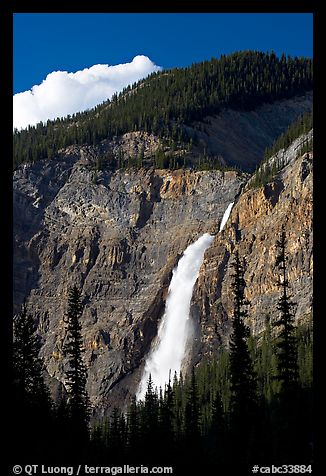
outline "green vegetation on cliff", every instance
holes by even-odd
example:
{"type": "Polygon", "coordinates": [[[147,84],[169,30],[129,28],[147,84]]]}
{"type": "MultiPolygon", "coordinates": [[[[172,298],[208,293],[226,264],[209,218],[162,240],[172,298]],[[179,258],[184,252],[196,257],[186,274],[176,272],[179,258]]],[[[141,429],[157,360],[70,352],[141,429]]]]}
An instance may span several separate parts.
{"type": "MultiPolygon", "coordinates": [[[[257,168],[250,183],[250,187],[259,187],[272,181],[276,175],[286,164],[283,159],[283,157],[278,157],[271,161],[270,159],[281,150],[285,150],[290,147],[294,140],[307,133],[313,128],[313,112],[312,110],[303,114],[288,127],[285,132],[280,135],[274,142],[271,147],[266,148],[263,161],[261,163],[257,168]]],[[[313,151],[313,138],[304,140],[297,150],[297,156],[303,155],[304,153],[313,151]]]]}
{"type": "Polygon", "coordinates": [[[313,127],[313,114],[312,110],[303,114],[288,127],[285,132],[280,135],[269,148],[266,148],[264,158],[267,159],[271,157],[275,154],[282,149],[286,149],[291,145],[293,141],[302,135],[308,133],[313,127]]]}

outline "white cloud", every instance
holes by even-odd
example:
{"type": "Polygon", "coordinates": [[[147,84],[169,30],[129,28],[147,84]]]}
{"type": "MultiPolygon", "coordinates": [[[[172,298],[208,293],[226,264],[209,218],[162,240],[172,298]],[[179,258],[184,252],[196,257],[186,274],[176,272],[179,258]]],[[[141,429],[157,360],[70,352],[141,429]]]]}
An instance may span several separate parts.
{"type": "Polygon", "coordinates": [[[69,73],[65,71],[57,71],[50,73],[40,85],[33,86],[31,90],[15,94],[13,98],[13,127],[19,129],[25,128],[29,125],[34,125],[41,121],[45,122],[49,119],[53,119],[89,109],[112,97],[115,92],[120,92],[125,87],[147,76],[152,72],[161,70],[161,67],[157,66],[146,56],[138,55],[129,63],[111,66],[103,64],[98,64],[74,73],[69,73]]]}

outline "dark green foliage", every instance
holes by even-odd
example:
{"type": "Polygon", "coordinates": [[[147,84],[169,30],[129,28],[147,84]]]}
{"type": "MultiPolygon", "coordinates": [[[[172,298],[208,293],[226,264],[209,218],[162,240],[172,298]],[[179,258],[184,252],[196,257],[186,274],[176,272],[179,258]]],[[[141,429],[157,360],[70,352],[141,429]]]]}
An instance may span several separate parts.
{"type": "MultiPolygon", "coordinates": [[[[267,464],[287,462],[287,451],[293,451],[290,446],[297,445],[300,451],[296,456],[303,465],[309,463],[309,437],[311,429],[310,410],[311,406],[310,385],[305,375],[311,375],[311,361],[312,343],[310,338],[311,324],[300,326],[297,331],[302,343],[299,360],[300,385],[297,390],[298,396],[293,405],[292,415],[283,415],[280,410],[283,397],[279,386],[274,378],[277,374],[275,348],[276,341],[268,320],[267,327],[260,339],[250,338],[250,355],[255,356],[254,368],[259,370],[257,377],[258,389],[255,398],[260,404],[255,406],[255,413],[243,415],[240,421],[248,426],[242,429],[234,426],[232,406],[227,411],[221,397],[226,382],[231,380],[229,354],[225,349],[217,360],[206,360],[193,370],[186,378],[174,376],[173,385],[167,385],[164,392],[154,391],[151,379],[148,383],[147,397],[144,402],[137,402],[134,398],[126,415],[127,435],[122,438],[120,434],[126,435],[120,422],[122,417],[116,410],[110,420],[110,434],[115,435],[111,443],[109,438],[103,448],[104,455],[113,455],[113,461],[119,461],[115,456],[119,454],[139,463],[143,461],[161,461],[166,465],[173,465],[175,472],[204,465],[208,468],[240,469],[250,467],[251,460],[267,464]],[[287,431],[287,437],[295,443],[289,445],[283,440],[282,431],[287,431]],[[293,414],[300,423],[299,428],[292,418],[293,414]],[[123,441],[121,449],[116,446],[116,441],[123,441]]],[[[224,397],[225,401],[230,398],[229,388],[224,397]]]]}
{"type": "Polygon", "coordinates": [[[232,331],[230,338],[230,426],[233,436],[233,443],[237,450],[237,462],[236,467],[242,467],[248,463],[248,458],[253,442],[253,431],[255,420],[257,416],[257,391],[256,376],[254,371],[253,362],[249,351],[248,340],[250,336],[250,332],[244,321],[248,316],[248,312],[247,307],[249,303],[245,297],[245,289],[246,285],[244,275],[246,266],[244,258],[241,261],[238,251],[236,251],[234,261],[232,265],[234,271],[232,275],[232,288],[234,300],[233,304],[232,331]]]}
{"type": "Polygon", "coordinates": [[[279,315],[278,319],[274,323],[276,334],[275,351],[277,359],[277,368],[276,379],[280,386],[280,391],[278,395],[275,417],[277,424],[276,434],[277,438],[276,446],[279,458],[286,458],[289,460],[297,454],[300,447],[303,455],[306,450],[304,447],[304,433],[306,433],[305,426],[300,423],[299,417],[303,411],[307,395],[306,391],[300,391],[297,332],[294,323],[294,304],[291,300],[289,289],[289,283],[287,273],[287,264],[288,258],[286,252],[287,240],[284,225],[279,239],[276,243],[277,253],[275,265],[279,275],[277,282],[280,292],[277,308],[279,315]]]}
{"type": "Polygon", "coordinates": [[[228,440],[229,432],[227,417],[227,413],[224,412],[222,402],[219,393],[216,393],[215,398],[213,399],[211,407],[212,411],[212,416],[210,424],[202,436],[202,450],[204,458],[210,467],[217,468],[222,472],[226,464],[225,464],[229,457],[229,444],[228,440]]]}
{"type": "Polygon", "coordinates": [[[174,426],[175,412],[175,407],[174,394],[170,379],[165,389],[163,398],[160,401],[159,423],[160,429],[160,441],[164,443],[165,451],[168,456],[172,456],[176,434],[174,426]]]}
{"type": "Polygon", "coordinates": [[[21,312],[14,319],[13,366],[13,390],[11,402],[12,410],[10,419],[12,431],[11,438],[11,444],[15,451],[15,457],[19,456],[20,461],[27,463],[31,457],[42,457],[46,459],[49,455],[49,447],[52,441],[53,411],[51,398],[43,377],[44,371],[44,364],[39,355],[40,347],[40,342],[36,333],[36,322],[28,311],[24,302],[21,312]]]}
{"type": "Polygon", "coordinates": [[[149,454],[149,460],[154,460],[155,449],[159,443],[159,413],[160,403],[157,389],[154,389],[152,379],[150,374],[148,384],[147,391],[145,395],[144,405],[141,409],[141,432],[143,444],[148,448],[149,454]]]}
{"type": "Polygon", "coordinates": [[[68,366],[66,373],[68,393],[68,403],[69,415],[74,432],[81,438],[86,435],[88,430],[89,410],[89,406],[88,397],[86,389],[87,377],[87,370],[82,358],[83,348],[83,342],[81,332],[81,327],[80,318],[83,310],[83,306],[81,300],[81,294],[78,288],[75,286],[69,290],[68,299],[68,308],[65,320],[67,328],[66,340],[64,346],[64,354],[68,358],[67,362],[68,366]]]}
{"type": "MultiPolygon", "coordinates": [[[[266,391],[258,391],[257,398],[264,401],[263,412],[257,408],[259,418],[246,419],[250,429],[245,439],[241,439],[233,427],[232,408],[229,404],[231,390],[227,384],[231,379],[229,358],[229,351],[223,350],[217,360],[208,359],[195,368],[186,378],[174,376],[173,385],[169,382],[160,394],[153,387],[152,379],[149,380],[145,401],[137,402],[134,397],[125,415],[115,408],[110,417],[102,422],[95,423],[90,441],[84,441],[82,447],[79,441],[67,439],[67,435],[71,435],[70,424],[64,402],[62,408],[58,407],[56,423],[50,422],[48,431],[54,434],[51,449],[54,445],[58,452],[58,462],[71,461],[72,445],[76,445],[75,452],[76,461],[105,465],[108,459],[113,465],[130,464],[148,464],[170,466],[174,468],[174,474],[184,474],[185,468],[188,473],[193,469],[204,468],[206,475],[217,469],[225,473],[227,469],[240,470],[251,467],[251,457],[260,464],[285,463],[288,449],[281,436],[289,417],[283,417],[279,410],[282,395],[278,386],[274,387],[269,397],[265,399],[263,393],[268,394],[269,383],[276,369],[272,359],[275,340],[269,327],[259,340],[255,338],[250,339],[250,355],[255,356],[254,367],[262,370],[258,374],[258,388],[266,391]],[[247,452],[245,460],[241,455],[245,447],[247,452]]],[[[300,351],[298,355],[300,383],[294,414],[300,422],[299,427],[291,421],[295,431],[291,433],[288,429],[286,434],[301,450],[295,457],[303,464],[309,463],[310,412],[311,404],[310,387],[312,342],[311,337],[311,324],[298,327],[297,333],[300,351]]],[[[45,433],[44,422],[40,422],[43,437],[45,433]]],[[[36,417],[34,408],[32,419],[36,417]]],[[[48,445],[50,440],[46,439],[48,445]]]]}
{"type": "Polygon", "coordinates": [[[230,368],[231,400],[230,405],[231,413],[235,421],[242,420],[244,416],[246,418],[252,414],[255,402],[256,386],[256,377],[254,372],[252,360],[248,348],[248,338],[250,334],[248,326],[245,325],[244,320],[248,315],[247,307],[249,303],[245,298],[244,292],[246,284],[244,278],[245,264],[244,260],[240,260],[238,250],[235,254],[235,260],[233,264],[234,272],[232,276],[232,287],[234,298],[232,326],[233,330],[230,339],[230,368]]]}
{"type": "Polygon", "coordinates": [[[214,436],[218,436],[217,441],[218,439],[218,444],[222,444],[223,438],[226,433],[226,429],[225,414],[223,407],[222,401],[219,393],[216,393],[215,397],[212,404],[212,417],[211,422],[210,429],[214,436]]]}
{"type": "Polygon", "coordinates": [[[137,168],[141,168],[143,167],[144,155],[144,146],[142,146],[139,152],[137,159],[137,168]]]}
{"type": "Polygon", "coordinates": [[[140,418],[139,411],[137,405],[136,397],[133,396],[127,415],[127,445],[128,451],[131,456],[133,461],[136,457],[140,449],[140,418]]]}
{"type": "Polygon", "coordinates": [[[21,311],[14,319],[14,332],[13,355],[14,382],[19,390],[30,403],[40,405],[41,400],[45,406],[50,404],[48,391],[45,385],[43,377],[44,366],[43,362],[39,356],[40,344],[39,340],[36,334],[36,324],[32,316],[28,313],[26,304],[24,303],[21,311]]]}
{"type": "Polygon", "coordinates": [[[253,177],[250,182],[250,187],[255,188],[263,186],[268,183],[274,180],[277,173],[282,169],[284,165],[282,159],[276,159],[271,162],[267,160],[263,162],[257,167],[253,177]]]}
{"type": "Polygon", "coordinates": [[[301,146],[298,153],[298,156],[302,156],[303,154],[308,153],[313,151],[313,140],[312,138],[310,139],[306,139],[301,146]]]}
{"type": "Polygon", "coordinates": [[[108,427],[107,443],[109,448],[110,448],[111,458],[114,461],[118,461],[122,459],[124,455],[125,449],[125,445],[127,433],[127,427],[125,419],[123,414],[116,408],[114,408],[108,427]]]}
{"type": "Polygon", "coordinates": [[[184,421],[184,411],[186,399],[186,395],[184,389],[184,382],[182,373],[180,371],[180,375],[179,380],[176,373],[175,373],[173,381],[174,406],[174,432],[178,441],[183,433],[184,421]]]}
{"type": "Polygon", "coordinates": [[[186,445],[190,450],[195,448],[198,444],[200,433],[200,409],[199,404],[198,391],[195,374],[194,368],[192,368],[190,384],[188,388],[187,395],[187,399],[185,407],[185,431],[186,445]]]}
{"type": "Polygon", "coordinates": [[[277,370],[278,368],[277,378],[281,385],[281,389],[285,394],[297,387],[298,379],[298,351],[297,338],[294,323],[294,319],[293,308],[296,304],[291,301],[289,291],[289,283],[287,275],[287,262],[286,247],[287,243],[285,231],[283,226],[280,238],[276,244],[278,254],[276,260],[276,265],[281,273],[278,279],[278,285],[281,291],[281,296],[280,296],[277,308],[280,314],[279,318],[274,324],[278,330],[278,337],[276,345],[277,357],[277,370]]]}
{"type": "Polygon", "coordinates": [[[254,338],[255,353],[255,369],[257,374],[258,392],[259,398],[264,398],[267,402],[271,402],[272,398],[279,392],[279,384],[276,380],[277,370],[277,360],[274,347],[274,340],[272,336],[272,328],[269,315],[265,320],[265,329],[262,336],[259,347],[255,339],[254,338]]]}
{"type": "Polygon", "coordinates": [[[305,388],[311,388],[313,381],[313,331],[312,320],[310,320],[307,325],[298,326],[296,329],[296,337],[298,345],[298,370],[300,385],[305,388]]]}
{"type": "Polygon", "coordinates": [[[163,149],[161,148],[160,148],[156,151],[154,159],[154,164],[156,168],[161,169],[168,168],[168,167],[170,164],[172,169],[173,168],[173,164],[166,156],[163,149]]]}
{"type": "MultiPolygon", "coordinates": [[[[40,123],[25,130],[14,133],[14,169],[23,162],[33,162],[40,159],[55,157],[60,149],[73,144],[97,144],[104,139],[111,139],[126,132],[139,130],[153,133],[162,138],[169,138],[177,142],[192,145],[197,139],[188,135],[184,126],[203,119],[207,115],[216,114],[226,107],[249,110],[253,110],[262,103],[290,97],[312,89],[312,59],[284,56],[278,58],[275,54],[250,51],[242,51],[193,65],[186,68],[176,68],[153,74],[133,86],[128,86],[118,95],[114,95],[112,99],[88,111],[52,121],[48,121],[46,125],[40,123]]],[[[135,161],[140,163],[141,157],[136,157],[135,161]]]]}
{"type": "Polygon", "coordinates": [[[205,170],[236,170],[236,168],[235,167],[227,166],[223,165],[219,157],[204,155],[203,157],[199,157],[195,168],[200,171],[205,170]]]}

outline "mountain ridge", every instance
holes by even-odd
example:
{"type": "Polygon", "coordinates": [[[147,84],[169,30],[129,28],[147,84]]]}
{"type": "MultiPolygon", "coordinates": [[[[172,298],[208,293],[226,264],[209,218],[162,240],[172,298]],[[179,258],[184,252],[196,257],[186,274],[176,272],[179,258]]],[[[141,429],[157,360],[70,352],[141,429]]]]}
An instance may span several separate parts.
{"type": "Polygon", "coordinates": [[[253,111],[260,105],[282,99],[287,99],[304,93],[312,89],[312,61],[307,58],[293,58],[282,55],[280,59],[273,53],[265,53],[244,51],[193,65],[187,68],[176,68],[167,72],[155,73],[133,86],[125,89],[120,95],[114,95],[110,101],[91,110],[77,114],[71,118],[50,121],[45,125],[40,124],[27,130],[14,133],[14,167],[23,162],[53,157],[60,148],[75,144],[97,144],[104,139],[111,140],[128,132],[137,131],[149,132],[172,143],[178,149],[183,148],[187,143],[190,147],[198,142],[197,131],[189,135],[186,127],[207,116],[217,114],[226,108],[253,111]]]}

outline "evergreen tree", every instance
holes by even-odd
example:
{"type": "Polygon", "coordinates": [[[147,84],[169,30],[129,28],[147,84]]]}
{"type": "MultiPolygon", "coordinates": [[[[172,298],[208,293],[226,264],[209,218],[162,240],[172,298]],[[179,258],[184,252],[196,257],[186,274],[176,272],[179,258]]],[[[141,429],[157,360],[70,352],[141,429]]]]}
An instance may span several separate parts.
{"type": "Polygon", "coordinates": [[[313,328],[311,320],[306,324],[300,325],[297,329],[298,351],[298,365],[300,386],[304,388],[311,388],[313,380],[313,328]]]}
{"type": "Polygon", "coordinates": [[[66,341],[64,347],[64,352],[68,359],[68,368],[66,371],[66,375],[68,391],[68,408],[73,430],[77,438],[86,439],[88,432],[89,410],[89,401],[86,389],[87,377],[87,370],[84,362],[82,356],[84,349],[83,349],[80,318],[82,314],[83,308],[80,290],[75,286],[69,289],[68,298],[68,309],[65,320],[67,327],[66,341]]]}
{"type": "Polygon", "coordinates": [[[137,404],[136,398],[137,397],[133,396],[127,415],[127,431],[128,451],[132,461],[138,456],[139,448],[140,431],[139,410],[137,404]]]}
{"type": "Polygon", "coordinates": [[[278,331],[278,336],[276,345],[277,359],[277,378],[281,385],[281,391],[286,394],[298,385],[298,361],[296,332],[294,324],[294,318],[293,309],[295,305],[290,299],[289,290],[289,283],[287,275],[287,262],[288,258],[286,254],[286,247],[287,243],[285,230],[283,226],[280,238],[276,244],[278,253],[276,259],[276,264],[280,271],[280,275],[278,279],[278,286],[282,292],[278,302],[277,308],[280,314],[279,318],[274,324],[278,331]]]}
{"type": "Polygon", "coordinates": [[[121,463],[123,459],[126,445],[126,426],[124,417],[116,406],[113,411],[109,425],[108,432],[108,448],[111,460],[118,463],[121,463]]]}
{"type": "MultiPolygon", "coordinates": [[[[277,138],[271,146],[266,148],[264,154],[264,159],[259,166],[258,166],[249,183],[250,187],[254,188],[262,186],[274,180],[278,172],[286,165],[284,157],[286,149],[291,145],[294,140],[307,133],[313,128],[313,112],[309,111],[300,116],[277,138]],[[281,149],[284,149],[282,157],[280,153],[281,149]],[[272,159],[271,158],[278,153],[279,156],[272,159]]],[[[305,139],[297,150],[297,156],[301,156],[306,152],[311,152],[313,149],[313,140],[305,139]]]]}
{"type": "Polygon", "coordinates": [[[272,334],[272,329],[269,315],[267,315],[265,319],[265,328],[262,336],[261,343],[257,350],[256,366],[255,366],[258,378],[258,384],[259,394],[261,398],[265,398],[270,403],[273,397],[277,393],[279,384],[275,380],[277,369],[272,334]]]}
{"type": "Polygon", "coordinates": [[[175,411],[174,410],[174,396],[173,389],[171,385],[171,381],[169,377],[169,381],[165,388],[164,397],[161,402],[160,409],[160,440],[165,449],[165,457],[171,457],[173,452],[175,439],[174,428],[175,411]]]}
{"type": "Polygon", "coordinates": [[[249,303],[245,298],[244,293],[246,284],[244,279],[245,261],[241,262],[238,251],[235,254],[235,260],[233,264],[234,271],[232,285],[234,299],[233,316],[232,323],[233,329],[230,340],[230,372],[231,394],[231,411],[234,418],[241,419],[242,415],[251,413],[253,405],[255,401],[256,385],[256,377],[254,373],[253,366],[248,347],[248,338],[250,334],[249,328],[245,325],[244,320],[248,315],[246,307],[249,303]]]}
{"type": "Polygon", "coordinates": [[[45,405],[50,405],[50,399],[48,391],[43,379],[44,365],[42,359],[39,357],[40,343],[36,334],[36,324],[32,317],[27,311],[27,307],[24,302],[21,312],[14,318],[14,332],[13,357],[14,383],[22,394],[25,399],[32,404],[39,406],[41,402],[45,405]]]}
{"type": "MultiPolygon", "coordinates": [[[[265,159],[267,159],[271,157],[282,149],[286,149],[290,146],[293,141],[302,135],[307,134],[313,127],[313,111],[311,110],[299,116],[296,120],[292,122],[286,130],[278,137],[276,139],[270,147],[266,148],[264,155],[265,159]]],[[[298,155],[303,154],[306,150],[302,148],[303,149],[299,149],[298,155]]],[[[307,148],[308,151],[312,146],[312,143],[306,142],[309,146],[307,148]]],[[[305,141],[302,146],[305,146],[305,141]]]]}
{"type": "Polygon", "coordinates": [[[248,459],[253,443],[254,434],[253,434],[257,409],[256,394],[256,376],[254,372],[253,364],[248,347],[248,339],[250,335],[249,328],[245,325],[244,320],[247,316],[248,312],[246,308],[249,303],[245,298],[245,289],[246,285],[244,277],[245,267],[245,260],[240,259],[238,251],[236,251],[233,266],[234,272],[232,276],[232,287],[234,298],[232,326],[232,333],[230,339],[230,387],[231,391],[230,404],[230,419],[232,439],[229,444],[237,446],[238,460],[234,462],[236,466],[242,467],[243,465],[248,464],[248,459]]]}
{"type": "Polygon", "coordinates": [[[185,409],[185,432],[186,444],[187,448],[195,448],[198,444],[200,433],[200,409],[199,404],[198,391],[194,367],[192,368],[190,384],[187,394],[187,399],[185,409]]]}
{"type": "Polygon", "coordinates": [[[36,324],[33,318],[27,311],[27,307],[24,302],[21,312],[14,318],[13,366],[13,394],[12,437],[14,447],[21,458],[40,457],[42,454],[43,460],[49,456],[48,451],[51,446],[52,430],[52,404],[49,392],[43,378],[44,367],[43,360],[39,357],[40,343],[36,333],[36,324]]]}
{"type": "Polygon", "coordinates": [[[146,391],[144,405],[142,409],[141,428],[142,439],[144,445],[148,450],[150,460],[154,462],[157,454],[158,449],[159,427],[159,408],[157,388],[154,391],[152,378],[150,374],[146,391]]]}
{"type": "Polygon", "coordinates": [[[208,434],[210,446],[211,453],[210,457],[213,462],[221,467],[221,461],[225,458],[227,449],[226,446],[227,430],[225,416],[223,409],[222,401],[219,393],[216,393],[215,397],[212,403],[212,417],[211,426],[210,430],[208,434]]]}
{"type": "Polygon", "coordinates": [[[140,168],[143,166],[144,156],[144,146],[143,144],[139,151],[139,153],[137,159],[137,167],[140,168]]]}
{"type": "Polygon", "coordinates": [[[180,439],[183,433],[184,414],[185,398],[183,388],[183,376],[181,370],[179,380],[176,371],[173,378],[173,382],[174,406],[174,432],[176,440],[177,441],[180,439]]]}
{"type": "Polygon", "coordinates": [[[309,395],[301,390],[299,384],[298,351],[298,346],[296,328],[294,324],[294,314],[293,309],[295,305],[290,296],[287,269],[288,258],[286,252],[287,241],[285,230],[283,225],[279,240],[276,241],[277,254],[275,263],[279,270],[278,285],[281,292],[277,307],[279,314],[278,320],[274,323],[277,333],[275,346],[277,361],[277,372],[276,379],[280,386],[280,392],[278,396],[278,404],[275,421],[276,433],[276,447],[279,460],[283,463],[288,462],[298,455],[306,458],[311,457],[307,439],[307,435],[311,429],[311,424],[306,416],[311,413],[311,403],[309,395]]]}

